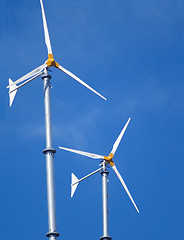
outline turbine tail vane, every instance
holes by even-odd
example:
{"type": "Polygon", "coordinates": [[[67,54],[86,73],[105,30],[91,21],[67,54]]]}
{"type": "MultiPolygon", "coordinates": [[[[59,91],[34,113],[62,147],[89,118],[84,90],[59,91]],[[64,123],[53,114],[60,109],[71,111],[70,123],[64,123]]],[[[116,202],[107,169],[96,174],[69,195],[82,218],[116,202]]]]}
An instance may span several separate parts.
{"type": "Polygon", "coordinates": [[[11,107],[14,100],[15,96],[17,92],[17,86],[9,77],[9,85],[11,85],[9,91],[9,100],[10,98],[9,106],[11,107]]]}
{"type": "Polygon", "coordinates": [[[139,214],[139,210],[136,205],[127,187],[122,177],[117,169],[115,165],[112,166],[112,167],[114,171],[119,179],[124,188],[130,199],[137,211],[139,214]]]}
{"type": "Polygon", "coordinates": [[[91,173],[80,179],[78,179],[72,172],[71,179],[72,182],[71,187],[71,197],[73,197],[75,191],[79,183],[80,182],[88,178],[101,170],[102,170],[102,167],[100,167],[100,168],[96,170],[91,173]]]}
{"type": "Polygon", "coordinates": [[[130,117],[127,122],[119,135],[113,146],[111,153],[114,155],[117,149],[124,134],[129,123],[131,119],[130,117]]]}
{"type": "Polygon", "coordinates": [[[72,173],[71,176],[71,183],[72,181],[71,186],[71,198],[72,198],[74,194],[79,183],[79,181],[77,177],[72,173]]]}

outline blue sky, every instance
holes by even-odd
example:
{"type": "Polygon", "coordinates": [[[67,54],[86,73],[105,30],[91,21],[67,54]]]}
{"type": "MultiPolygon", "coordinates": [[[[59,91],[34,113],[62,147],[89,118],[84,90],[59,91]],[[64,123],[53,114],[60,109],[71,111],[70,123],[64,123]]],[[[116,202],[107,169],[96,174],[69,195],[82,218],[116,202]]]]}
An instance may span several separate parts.
{"type": "MultiPolygon", "coordinates": [[[[99,173],[79,184],[73,199],[70,198],[70,175],[73,171],[79,178],[97,169],[100,162],[70,153],[59,150],[58,146],[64,146],[105,155],[109,154],[114,142],[128,118],[132,118],[114,159],[117,167],[122,175],[141,213],[137,213],[113,171],[109,169],[109,214],[110,221],[109,232],[113,239],[124,239],[128,240],[183,239],[184,232],[183,227],[184,206],[183,175],[184,164],[183,143],[184,100],[183,96],[184,88],[183,78],[184,50],[183,46],[184,38],[184,2],[180,0],[133,0],[129,1],[121,0],[92,0],[61,0],[48,0],[44,3],[52,47],[56,61],[68,69],[109,99],[104,101],[58,70],[52,68],[52,87],[51,91],[53,136],[53,146],[57,151],[55,158],[55,171],[57,227],[61,235],[58,239],[99,239],[102,233],[101,175],[99,173]]],[[[47,58],[39,0],[25,1],[0,0],[0,51],[1,57],[0,106],[1,184],[0,221],[2,239],[44,239],[48,228],[47,215],[45,158],[42,152],[45,146],[43,94],[42,79],[38,78],[18,91],[13,104],[10,109],[7,87],[9,77],[15,80],[43,63],[47,58]]]]}

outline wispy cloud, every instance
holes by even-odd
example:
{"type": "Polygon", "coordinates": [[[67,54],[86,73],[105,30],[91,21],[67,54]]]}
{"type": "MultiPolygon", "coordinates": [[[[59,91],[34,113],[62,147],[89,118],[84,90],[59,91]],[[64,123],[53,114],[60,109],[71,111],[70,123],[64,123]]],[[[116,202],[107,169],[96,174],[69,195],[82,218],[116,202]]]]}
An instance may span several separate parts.
{"type": "Polygon", "coordinates": [[[53,137],[57,140],[61,141],[61,144],[65,144],[71,143],[69,144],[77,147],[83,145],[83,146],[87,145],[87,141],[89,134],[88,134],[91,130],[93,127],[99,116],[100,111],[98,109],[94,109],[96,110],[91,111],[86,114],[81,115],[76,119],[74,120],[73,118],[71,122],[64,122],[60,124],[54,124],[53,127],[53,137]]]}
{"type": "MultiPolygon", "coordinates": [[[[88,134],[94,126],[94,125],[97,120],[99,116],[99,111],[100,110],[96,109],[92,111],[91,111],[86,114],[80,115],[80,117],[73,119],[70,120],[72,121],[65,121],[60,124],[56,123],[53,123],[52,126],[53,137],[54,141],[60,141],[61,144],[69,144],[73,146],[79,146],[83,145],[84,146],[86,145],[88,141],[87,141],[89,134],[88,134]]],[[[34,122],[28,122],[30,123],[26,123],[22,126],[16,128],[16,129],[23,137],[28,138],[44,138],[45,136],[45,125],[44,123],[40,123],[38,124],[34,122]]]]}

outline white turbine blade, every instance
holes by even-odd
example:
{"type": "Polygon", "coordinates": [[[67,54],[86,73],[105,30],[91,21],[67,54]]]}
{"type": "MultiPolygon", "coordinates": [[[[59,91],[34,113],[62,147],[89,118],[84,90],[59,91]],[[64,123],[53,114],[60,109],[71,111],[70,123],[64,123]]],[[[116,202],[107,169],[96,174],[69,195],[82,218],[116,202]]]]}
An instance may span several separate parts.
{"type": "Polygon", "coordinates": [[[112,167],[119,179],[123,186],[129,197],[137,211],[139,214],[139,211],[130,193],[123,179],[120,174],[115,165],[112,166],[112,167]]]}
{"type": "Polygon", "coordinates": [[[79,183],[78,179],[72,172],[71,177],[71,183],[72,181],[71,186],[71,198],[72,198],[74,194],[79,183]]]}
{"type": "Polygon", "coordinates": [[[108,100],[104,97],[99,93],[83,81],[80,79],[75,75],[60,65],[59,66],[58,68],[65,73],[74,79],[87,88],[99,96],[105,100],[108,100]]]}
{"type": "MultiPolygon", "coordinates": [[[[22,87],[36,78],[41,75],[42,75],[42,72],[38,74],[28,80],[24,82],[18,86],[16,84],[16,88],[13,89],[9,91],[9,94],[17,90],[22,87]]],[[[11,88],[11,87],[10,86],[10,88],[11,88]]]]}
{"type": "Polygon", "coordinates": [[[62,147],[58,147],[61,149],[72,152],[78,154],[92,158],[97,159],[104,159],[104,156],[92,153],[90,153],[82,151],[71,149],[62,147]]]}
{"type": "Polygon", "coordinates": [[[48,54],[52,54],[52,52],[50,40],[48,29],[46,19],[45,13],[42,0],[40,0],[41,7],[42,13],[43,23],[44,29],[45,39],[46,47],[47,45],[48,54]]]}
{"type": "Polygon", "coordinates": [[[129,123],[131,119],[130,117],[127,122],[121,132],[114,144],[112,149],[111,153],[114,155],[117,149],[122,138],[129,123]]]}
{"type": "Polygon", "coordinates": [[[10,86],[9,95],[9,100],[10,98],[9,106],[11,107],[12,104],[14,99],[17,92],[17,86],[9,77],[9,85],[12,85],[10,86]]]}
{"type": "MultiPolygon", "coordinates": [[[[35,69],[22,77],[15,81],[13,84],[17,84],[23,81],[36,75],[40,73],[43,69],[47,67],[47,65],[45,62],[44,64],[35,69]]],[[[10,88],[11,84],[10,83],[8,87],[7,85],[7,88],[10,88]]]]}

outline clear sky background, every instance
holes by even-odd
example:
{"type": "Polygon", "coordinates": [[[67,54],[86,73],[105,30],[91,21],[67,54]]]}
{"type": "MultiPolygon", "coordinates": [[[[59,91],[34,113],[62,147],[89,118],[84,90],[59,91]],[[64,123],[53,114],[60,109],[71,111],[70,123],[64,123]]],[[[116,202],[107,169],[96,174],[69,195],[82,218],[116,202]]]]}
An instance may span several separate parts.
{"type": "MultiPolygon", "coordinates": [[[[112,169],[109,169],[109,235],[115,240],[164,240],[183,239],[184,231],[183,225],[184,211],[184,156],[183,151],[184,93],[184,0],[178,0],[64,0],[44,0],[46,14],[53,52],[57,62],[68,69],[109,99],[104,101],[60,71],[52,68],[52,87],[51,92],[53,135],[53,147],[57,150],[55,161],[56,205],[58,231],[61,235],[58,239],[67,240],[71,239],[90,240],[99,239],[102,233],[101,175],[98,173],[85,181],[80,183],[74,197],[70,199],[70,175],[73,171],[79,179],[98,168],[99,161],[59,150],[58,146],[64,146],[104,155],[108,155],[115,140],[129,117],[132,119],[117,151],[114,160],[140,210],[140,214],[137,213],[112,169]]],[[[0,211],[1,239],[46,239],[45,235],[48,229],[47,214],[45,156],[41,153],[45,146],[45,135],[43,93],[43,85],[40,77],[18,91],[13,104],[10,109],[7,86],[9,77],[15,80],[44,63],[47,57],[39,0],[0,0],[0,68],[1,72],[0,89],[0,144],[1,156],[0,187],[0,211]]]]}

